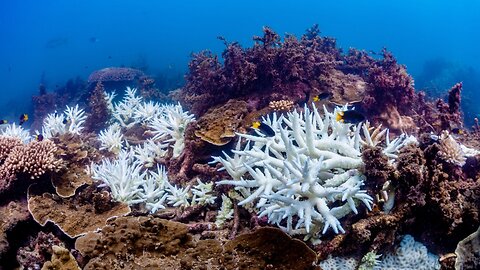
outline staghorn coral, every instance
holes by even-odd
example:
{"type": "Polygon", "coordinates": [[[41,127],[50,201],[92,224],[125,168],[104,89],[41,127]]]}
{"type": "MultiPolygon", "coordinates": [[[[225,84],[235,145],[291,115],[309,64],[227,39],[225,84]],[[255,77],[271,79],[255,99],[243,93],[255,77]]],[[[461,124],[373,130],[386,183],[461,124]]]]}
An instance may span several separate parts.
{"type": "Polygon", "coordinates": [[[230,142],[235,136],[235,132],[240,126],[244,117],[247,113],[247,103],[243,101],[230,100],[223,106],[212,108],[205,113],[202,117],[200,117],[196,123],[195,135],[208,143],[218,146],[223,146],[230,142]]]}
{"type": "MultiPolygon", "coordinates": [[[[234,180],[223,180],[217,183],[234,185],[245,198],[238,205],[243,205],[259,199],[256,205],[261,216],[268,216],[269,222],[274,223],[281,227],[285,218],[287,227],[282,228],[290,233],[303,229],[316,238],[321,231],[323,235],[329,227],[336,233],[345,232],[339,220],[352,212],[358,214],[357,205],[361,203],[371,210],[373,198],[361,189],[365,180],[363,169],[364,164],[361,158],[360,131],[364,133],[366,146],[374,143],[368,129],[360,125],[344,124],[334,120],[334,115],[344,108],[337,108],[333,114],[324,109],[325,117],[321,117],[316,107],[311,111],[306,106],[303,112],[295,111],[284,116],[263,119],[264,123],[272,128],[276,135],[270,137],[264,135],[259,131],[257,135],[237,134],[248,141],[243,150],[237,148],[234,152],[234,157],[214,157],[215,161],[222,163],[224,168],[234,180]],[[246,179],[242,178],[248,171],[250,177],[246,179]],[[294,231],[294,216],[298,216],[296,223],[294,231]]],[[[383,150],[387,156],[395,158],[395,152],[409,141],[404,136],[391,142],[387,139],[387,147],[383,150]]]]}
{"type": "Polygon", "coordinates": [[[11,138],[16,138],[20,139],[23,143],[28,143],[32,138],[32,137],[27,129],[26,131],[21,125],[17,126],[14,122],[13,124],[8,125],[3,129],[1,130],[0,135],[1,136],[11,138]]]}
{"type": "Polygon", "coordinates": [[[172,157],[174,158],[179,157],[183,150],[185,146],[184,140],[185,138],[185,130],[190,122],[195,121],[194,115],[190,114],[188,111],[184,111],[181,105],[179,104],[177,105],[165,105],[162,112],[161,116],[153,118],[149,125],[152,130],[153,135],[154,133],[153,139],[168,143],[173,143],[172,147],[173,149],[172,157]]]}
{"type": "Polygon", "coordinates": [[[50,138],[68,133],[76,134],[79,135],[84,128],[83,126],[87,117],[83,109],[79,109],[78,105],[75,105],[75,107],[70,107],[67,105],[63,115],[56,112],[48,115],[45,119],[43,123],[42,131],[42,135],[46,138],[50,138]]]}
{"type": "Polygon", "coordinates": [[[130,213],[130,208],[125,204],[114,202],[109,193],[105,191],[97,190],[97,186],[88,186],[75,194],[72,198],[60,198],[58,195],[47,192],[43,192],[41,187],[34,185],[29,188],[28,195],[28,209],[36,222],[43,226],[49,221],[53,222],[63,233],[72,238],[88,233],[104,226],[106,221],[114,216],[121,216],[130,213]]]}

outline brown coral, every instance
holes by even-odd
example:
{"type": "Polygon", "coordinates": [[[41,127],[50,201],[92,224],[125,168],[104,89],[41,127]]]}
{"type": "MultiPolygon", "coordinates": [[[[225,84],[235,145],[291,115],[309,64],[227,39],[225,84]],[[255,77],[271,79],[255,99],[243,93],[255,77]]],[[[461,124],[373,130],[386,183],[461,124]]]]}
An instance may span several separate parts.
{"type": "Polygon", "coordinates": [[[196,136],[214,145],[221,146],[226,144],[231,141],[234,136],[235,138],[235,131],[240,125],[247,112],[247,104],[245,101],[229,100],[225,105],[208,110],[197,122],[197,127],[195,133],[196,136]]]}
{"type": "Polygon", "coordinates": [[[189,235],[187,225],[152,217],[121,217],[111,221],[100,232],[92,232],[77,239],[75,246],[85,258],[86,262],[84,269],[154,268],[171,269],[314,269],[315,253],[299,240],[292,239],[280,230],[275,228],[263,228],[249,234],[239,236],[223,245],[217,240],[198,240],[189,235]]]}
{"type": "Polygon", "coordinates": [[[88,82],[89,83],[108,82],[119,82],[132,81],[136,80],[145,74],[141,71],[136,69],[119,67],[108,67],[110,68],[105,68],[94,72],[89,75],[88,82]]]}
{"type": "Polygon", "coordinates": [[[439,138],[440,150],[438,153],[440,157],[444,160],[448,162],[459,166],[463,166],[465,164],[466,158],[461,148],[459,143],[450,135],[448,131],[444,131],[439,138]]]}
{"type": "Polygon", "coordinates": [[[65,248],[61,246],[53,245],[52,248],[53,253],[50,261],[45,262],[45,263],[42,268],[42,270],[81,270],[72,254],[65,248]]]}
{"type": "Polygon", "coordinates": [[[74,196],[70,198],[61,198],[54,194],[46,192],[42,192],[36,184],[29,188],[28,201],[28,208],[36,222],[43,226],[50,220],[55,224],[67,235],[72,238],[93,231],[104,226],[105,222],[110,218],[116,216],[121,216],[130,213],[130,208],[126,205],[121,203],[113,202],[108,192],[102,191],[98,191],[95,186],[90,186],[82,190],[74,196]]]}
{"type": "Polygon", "coordinates": [[[51,182],[55,188],[58,195],[62,197],[69,197],[75,194],[76,189],[85,184],[92,184],[92,180],[85,170],[86,166],[91,164],[93,162],[98,162],[101,158],[101,156],[93,144],[97,142],[95,135],[91,134],[85,134],[81,136],[68,133],[63,135],[53,138],[57,146],[57,150],[56,154],[64,160],[65,166],[69,170],[64,170],[52,176],[51,182]]]}
{"type": "Polygon", "coordinates": [[[55,156],[55,153],[57,149],[54,143],[48,139],[43,141],[33,141],[25,145],[14,147],[11,152],[5,160],[4,164],[1,166],[0,170],[6,174],[16,174],[20,173],[27,174],[31,179],[35,179],[48,172],[56,172],[62,167],[62,161],[55,156]]]}

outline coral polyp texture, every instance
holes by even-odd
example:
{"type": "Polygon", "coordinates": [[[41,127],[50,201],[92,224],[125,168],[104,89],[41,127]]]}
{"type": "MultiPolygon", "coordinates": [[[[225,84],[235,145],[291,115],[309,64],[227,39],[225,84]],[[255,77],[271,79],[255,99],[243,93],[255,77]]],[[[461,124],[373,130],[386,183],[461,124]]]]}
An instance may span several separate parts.
{"type": "MultiPolygon", "coordinates": [[[[315,106],[311,111],[306,105],[303,112],[296,111],[280,116],[275,115],[263,119],[263,124],[268,126],[276,133],[271,137],[257,130],[255,134],[237,134],[246,140],[246,145],[242,150],[239,143],[233,157],[216,157],[234,180],[221,180],[218,184],[234,185],[244,198],[238,205],[243,205],[255,201],[260,217],[268,215],[269,222],[281,225],[286,218],[286,231],[292,233],[297,229],[305,228],[306,233],[318,233],[320,227],[324,228],[320,230],[323,234],[330,228],[336,233],[345,232],[339,220],[350,213],[358,214],[358,206],[362,205],[371,211],[373,197],[361,188],[367,179],[363,173],[363,163],[361,153],[364,144],[373,146],[373,142],[367,128],[361,124],[344,124],[335,119],[336,115],[347,109],[347,106],[336,109],[333,113],[324,108],[323,117],[315,106]],[[298,217],[295,222],[293,217],[298,217]]],[[[386,146],[385,151],[396,152],[404,145],[396,140],[386,146]]]]}
{"type": "Polygon", "coordinates": [[[106,68],[93,73],[87,81],[71,80],[51,93],[42,85],[34,99],[34,122],[0,122],[0,269],[115,269],[119,268],[206,269],[398,269],[452,269],[455,264],[474,269],[480,260],[476,251],[480,221],[480,128],[478,122],[472,131],[465,129],[460,111],[464,84],[459,83],[446,90],[444,99],[432,99],[416,89],[406,68],[387,50],[375,53],[351,49],[345,52],[337,47],[335,39],[321,36],[316,25],[299,38],[289,35],[282,37],[266,26],[250,48],[220,37],[226,48],[220,56],[208,51],[194,53],[188,67],[184,86],[167,95],[167,89],[155,89],[162,84],[133,68],[106,68]]]}

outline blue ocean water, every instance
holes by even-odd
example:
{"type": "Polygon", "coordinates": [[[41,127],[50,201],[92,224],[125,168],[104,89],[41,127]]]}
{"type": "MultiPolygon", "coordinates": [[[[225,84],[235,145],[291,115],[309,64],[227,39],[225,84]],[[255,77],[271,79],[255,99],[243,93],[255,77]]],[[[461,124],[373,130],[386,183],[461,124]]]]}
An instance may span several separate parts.
{"type": "Polygon", "coordinates": [[[12,1],[5,0],[0,2],[0,80],[1,84],[0,117],[15,118],[19,114],[31,110],[31,96],[38,93],[38,85],[43,82],[49,91],[71,79],[78,76],[84,79],[93,71],[107,66],[131,66],[144,69],[150,75],[185,73],[190,53],[206,49],[221,53],[224,44],[215,37],[223,36],[230,41],[238,41],[246,47],[252,44],[251,36],[261,34],[262,26],[269,26],[281,34],[287,33],[300,35],[315,23],[319,24],[323,35],[334,37],[342,48],[354,47],[367,50],[379,51],[384,47],[390,50],[415,78],[418,88],[424,88],[433,93],[439,95],[457,80],[464,81],[464,90],[470,103],[476,105],[475,94],[480,93],[480,51],[478,47],[480,40],[480,2],[473,0],[449,1],[444,0],[344,1],[226,1],[214,0],[210,1],[186,0],[182,1],[126,0],[75,0],[53,1],[24,0],[12,1]]]}

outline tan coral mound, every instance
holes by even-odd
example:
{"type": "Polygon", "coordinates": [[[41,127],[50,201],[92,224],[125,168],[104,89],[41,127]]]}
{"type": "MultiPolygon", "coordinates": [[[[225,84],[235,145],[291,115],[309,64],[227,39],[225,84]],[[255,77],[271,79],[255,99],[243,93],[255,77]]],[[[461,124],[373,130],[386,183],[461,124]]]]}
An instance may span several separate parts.
{"type": "Polygon", "coordinates": [[[58,195],[62,197],[69,197],[74,195],[77,188],[85,184],[92,185],[92,179],[87,173],[85,169],[92,161],[96,162],[101,159],[101,157],[97,149],[91,146],[91,141],[96,140],[96,136],[79,136],[68,133],[55,138],[54,139],[57,146],[57,150],[56,154],[65,160],[65,165],[68,169],[62,171],[58,174],[53,175],[52,180],[52,184],[55,188],[58,195]]]}
{"type": "Polygon", "coordinates": [[[35,191],[37,185],[29,187],[28,202],[28,209],[36,221],[43,226],[50,220],[54,223],[67,235],[73,238],[98,229],[103,227],[108,219],[115,216],[121,216],[130,213],[130,208],[125,204],[113,202],[108,192],[98,192],[94,186],[90,186],[80,192],[71,198],[61,198],[54,194],[46,192],[43,193],[35,191]]]}
{"type": "Polygon", "coordinates": [[[60,246],[54,245],[52,247],[53,252],[51,260],[46,262],[45,263],[42,268],[42,270],[79,270],[80,268],[72,254],[65,248],[60,246]]]}
{"type": "Polygon", "coordinates": [[[151,217],[121,217],[111,221],[101,231],[89,233],[77,239],[75,246],[85,258],[87,262],[84,269],[201,269],[314,269],[315,253],[299,240],[293,240],[279,229],[273,228],[263,228],[251,233],[239,236],[223,245],[217,240],[198,240],[188,233],[188,225],[151,217]]]}
{"type": "Polygon", "coordinates": [[[208,111],[198,120],[195,135],[205,141],[218,146],[224,145],[231,141],[235,135],[235,131],[240,125],[247,112],[247,104],[245,101],[231,100],[224,105],[208,111]]]}

